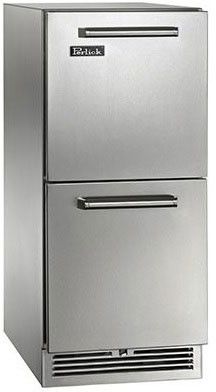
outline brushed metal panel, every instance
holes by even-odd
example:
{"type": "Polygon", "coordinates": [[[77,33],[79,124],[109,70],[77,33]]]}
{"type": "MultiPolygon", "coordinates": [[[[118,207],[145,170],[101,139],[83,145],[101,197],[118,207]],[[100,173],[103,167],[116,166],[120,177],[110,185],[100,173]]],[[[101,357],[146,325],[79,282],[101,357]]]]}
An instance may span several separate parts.
{"type": "Polygon", "coordinates": [[[130,3],[100,3],[95,3],[15,3],[16,6],[32,8],[38,9],[46,11],[57,11],[62,12],[66,11],[77,12],[81,12],[85,11],[90,12],[95,12],[99,11],[104,12],[113,12],[111,11],[120,12],[132,12],[136,11],[142,12],[155,11],[174,12],[183,11],[187,12],[188,11],[200,11],[202,8],[169,5],[150,3],[138,3],[134,2],[130,3]]]}
{"type": "Polygon", "coordinates": [[[5,205],[5,279],[4,283],[5,295],[5,331],[31,369],[40,381],[41,379],[41,350],[43,343],[42,259],[43,174],[43,137],[42,133],[43,121],[42,115],[43,105],[43,76],[42,57],[43,49],[42,33],[43,19],[40,11],[10,6],[5,6],[5,29],[4,33],[5,43],[5,60],[4,67],[5,75],[5,205]]]}
{"type": "Polygon", "coordinates": [[[48,272],[49,318],[49,352],[56,352],[118,348],[201,344],[206,343],[207,333],[207,308],[206,299],[207,295],[206,268],[206,180],[185,180],[183,181],[163,181],[48,185],[48,272]],[[170,194],[178,197],[178,206],[165,208],[143,208],[84,210],[78,208],[77,201],[78,197],[154,195],[170,194]]]}
{"type": "Polygon", "coordinates": [[[128,179],[194,177],[206,177],[207,119],[207,16],[206,12],[150,13],[48,13],[47,29],[48,109],[48,178],[53,181],[76,180],[128,179]],[[130,27],[154,26],[173,26],[178,28],[179,37],[82,38],[78,36],[78,29],[92,27],[130,27]],[[105,45],[105,56],[95,57],[70,57],[70,45],[105,45]]]}

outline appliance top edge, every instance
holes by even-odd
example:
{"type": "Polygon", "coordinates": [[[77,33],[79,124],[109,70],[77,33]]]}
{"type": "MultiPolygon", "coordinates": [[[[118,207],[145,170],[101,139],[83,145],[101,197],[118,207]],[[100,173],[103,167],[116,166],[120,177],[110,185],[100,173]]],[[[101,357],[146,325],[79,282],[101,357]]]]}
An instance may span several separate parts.
{"type": "Polygon", "coordinates": [[[5,3],[6,6],[13,6],[17,7],[28,8],[42,11],[57,12],[113,12],[189,12],[204,11],[199,7],[193,7],[177,6],[160,4],[148,3],[5,3]]]}

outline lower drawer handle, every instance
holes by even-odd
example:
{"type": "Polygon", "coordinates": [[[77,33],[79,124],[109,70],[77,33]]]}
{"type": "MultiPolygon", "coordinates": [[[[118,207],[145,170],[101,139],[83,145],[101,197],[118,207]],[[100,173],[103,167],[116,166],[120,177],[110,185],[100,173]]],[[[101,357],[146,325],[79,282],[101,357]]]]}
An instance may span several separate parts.
{"type": "Polygon", "coordinates": [[[101,197],[77,197],[77,207],[84,210],[91,209],[103,209],[126,208],[154,208],[173,207],[177,207],[177,197],[170,195],[146,195],[142,196],[115,196],[101,197]]]}

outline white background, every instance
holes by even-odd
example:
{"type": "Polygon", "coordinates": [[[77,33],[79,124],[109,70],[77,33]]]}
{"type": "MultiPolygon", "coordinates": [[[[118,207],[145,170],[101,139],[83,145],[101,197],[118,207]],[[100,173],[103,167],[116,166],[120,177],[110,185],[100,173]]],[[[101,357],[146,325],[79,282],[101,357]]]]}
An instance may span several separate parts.
{"type": "MultiPolygon", "coordinates": [[[[180,1],[167,0],[167,3],[174,5],[196,6],[201,7],[209,12],[209,153],[209,184],[208,188],[209,196],[209,212],[208,217],[209,221],[208,225],[209,235],[209,344],[203,348],[203,379],[197,380],[192,380],[153,382],[144,383],[88,386],[57,388],[52,388],[53,392],[64,390],[82,391],[113,392],[127,392],[132,390],[138,392],[145,388],[146,392],[158,391],[163,392],[187,390],[194,391],[211,391],[216,390],[216,282],[216,253],[215,249],[216,241],[216,177],[215,173],[216,167],[216,99],[215,95],[216,85],[216,1],[212,0],[178,0],[180,1]]],[[[0,389],[5,392],[10,391],[22,390],[22,392],[34,392],[42,390],[40,385],[6,336],[3,333],[3,297],[0,303],[0,389]]],[[[3,277],[3,225],[0,226],[1,275],[3,277]]],[[[0,169],[3,178],[3,137],[0,137],[0,169]]],[[[0,217],[3,217],[3,197],[1,192],[0,196],[2,201],[0,204],[0,217]]],[[[3,278],[0,281],[0,293],[3,294],[3,278]]],[[[152,0],[152,2],[163,3],[163,1],[152,0]]],[[[1,188],[3,188],[3,180],[1,182],[1,188]]],[[[1,13],[1,25],[3,18],[1,13]]],[[[2,100],[2,94],[0,94],[0,100],[2,100]]],[[[1,125],[2,134],[3,136],[3,129],[1,125]]],[[[80,0],[73,0],[77,2],[80,0]]],[[[122,0],[115,0],[119,2],[122,0]]]]}

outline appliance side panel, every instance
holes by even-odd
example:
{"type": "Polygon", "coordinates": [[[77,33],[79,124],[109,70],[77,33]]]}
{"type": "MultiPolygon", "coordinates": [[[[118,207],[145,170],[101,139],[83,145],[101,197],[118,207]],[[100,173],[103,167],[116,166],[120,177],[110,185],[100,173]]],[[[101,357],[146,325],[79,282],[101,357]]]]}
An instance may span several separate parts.
{"type": "Polygon", "coordinates": [[[41,380],[41,352],[43,341],[43,334],[42,259],[43,199],[43,137],[42,133],[43,115],[43,16],[41,11],[9,6],[5,6],[5,62],[4,66],[5,72],[5,332],[38,379],[41,380]]]}

